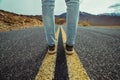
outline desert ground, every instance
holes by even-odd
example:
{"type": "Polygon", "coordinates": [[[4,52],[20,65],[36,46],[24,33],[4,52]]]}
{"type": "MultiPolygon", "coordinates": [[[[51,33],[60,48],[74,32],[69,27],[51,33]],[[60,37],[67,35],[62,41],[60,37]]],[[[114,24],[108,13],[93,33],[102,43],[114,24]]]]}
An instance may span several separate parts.
{"type": "MultiPolygon", "coordinates": [[[[30,28],[36,27],[40,27],[44,26],[42,21],[42,17],[40,14],[39,16],[25,15],[17,14],[1,10],[0,11],[0,32],[2,32],[16,30],[30,28]]],[[[95,24],[88,22],[90,21],[82,20],[82,18],[81,18],[79,19],[83,21],[79,21],[78,26],[81,27],[98,27],[113,28],[120,28],[120,25],[103,25],[105,24],[101,25],[93,25],[95,24]]],[[[66,25],[66,20],[65,18],[55,17],[55,21],[56,25],[66,25]]],[[[98,22],[95,23],[98,24],[98,22]]],[[[80,16],[82,17],[82,15],[80,16]]]]}

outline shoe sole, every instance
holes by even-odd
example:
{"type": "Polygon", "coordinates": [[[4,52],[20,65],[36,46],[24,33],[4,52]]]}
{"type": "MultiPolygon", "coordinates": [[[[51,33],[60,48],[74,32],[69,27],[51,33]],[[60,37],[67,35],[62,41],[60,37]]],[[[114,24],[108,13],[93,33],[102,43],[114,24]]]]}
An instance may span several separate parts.
{"type": "Polygon", "coordinates": [[[65,51],[67,55],[72,55],[74,53],[74,49],[73,51],[69,51],[65,50],[65,51]]]}
{"type": "Polygon", "coordinates": [[[51,54],[55,54],[57,52],[56,49],[53,51],[49,51],[48,49],[48,53],[51,54]]]}

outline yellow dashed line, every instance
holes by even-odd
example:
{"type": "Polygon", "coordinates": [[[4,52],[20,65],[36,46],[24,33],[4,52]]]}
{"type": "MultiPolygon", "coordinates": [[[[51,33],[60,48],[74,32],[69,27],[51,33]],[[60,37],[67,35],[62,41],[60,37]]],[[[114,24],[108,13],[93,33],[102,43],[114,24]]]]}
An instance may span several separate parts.
{"type": "MultiPolygon", "coordinates": [[[[70,55],[66,55],[67,62],[68,70],[69,80],[90,80],[90,79],[85,70],[81,62],[80,61],[80,60],[76,52],[74,54],[70,55]]],[[[62,30],[62,36],[64,45],[65,47],[66,39],[66,34],[63,28],[61,28],[62,30]]],[[[75,50],[74,49],[74,51],[75,51],[75,50]]]]}
{"type": "MultiPolygon", "coordinates": [[[[56,53],[51,55],[47,53],[45,57],[39,70],[35,78],[35,80],[52,80],[54,77],[54,71],[56,59],[56,57],[57,51],[56,53]]],[[[56,41],[58,42],[58,37],[60,28],[59,27],[56,33],[56,41]]],[[[57,44],[58,44],[59,43],[57,43],[57,44]]],[[[56,47],[57,49],[57,46],[56,47]]]]}

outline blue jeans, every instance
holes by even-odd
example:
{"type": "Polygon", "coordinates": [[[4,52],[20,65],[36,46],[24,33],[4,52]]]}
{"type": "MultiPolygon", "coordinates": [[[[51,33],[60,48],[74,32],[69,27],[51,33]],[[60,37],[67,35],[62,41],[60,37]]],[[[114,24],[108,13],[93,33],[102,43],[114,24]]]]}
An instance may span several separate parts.
{"type": "MultiPolygon", "coordinates": [[[[42,0],[42,16],[45,30],[47,42],[48,42],[48,45],[54,45],[56,43],[55,34],[55,25],[54,10],[55,0],[42,0]]],[[[67,7],[67,19],[66,17],[67,25],[67,29],[66,33],[67,35],[67,39],[66,43],[69,45],[73,45],[75,44],[75,40],[77,31],[77,28],[79,16],[79,0],[65,0],[67,7]]]]}

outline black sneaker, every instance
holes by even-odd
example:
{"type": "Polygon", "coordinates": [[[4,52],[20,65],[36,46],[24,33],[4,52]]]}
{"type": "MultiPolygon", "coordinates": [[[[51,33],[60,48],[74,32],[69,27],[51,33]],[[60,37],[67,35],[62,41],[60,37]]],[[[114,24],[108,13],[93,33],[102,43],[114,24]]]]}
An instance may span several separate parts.
{"type": "Polygon", "coordinates": [[[48,53],[52,54],[56,52],[56,49],[55,45],[51,45],[53,46],[48,46],[48,53]]]}
{"type": "Polygon", "coordinates": [[[74,53],[74,51],[73,46],[67,45],[66,43],[66,50],[65,48],[66,54],[70,55],[74,53]]]}

